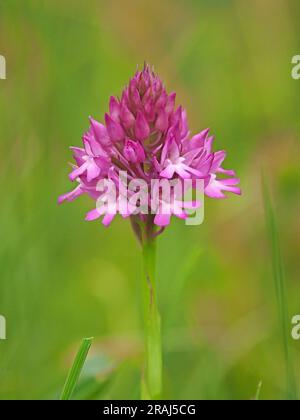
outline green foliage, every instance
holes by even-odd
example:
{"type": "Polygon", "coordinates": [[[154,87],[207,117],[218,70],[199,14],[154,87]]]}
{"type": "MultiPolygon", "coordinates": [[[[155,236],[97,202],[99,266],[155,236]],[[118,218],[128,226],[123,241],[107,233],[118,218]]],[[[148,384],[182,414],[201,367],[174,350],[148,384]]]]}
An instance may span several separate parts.
{"type": "Polygon", "coordinates": [[[281,327],[282,342],[284,351],[286,375],[287,379],[287,388],[286,395],[289,399],[296,400],[297,398],[295,375],[291,354],[289,340],[290,340],[289,325],[289,317],[287,300],[286,283],[282,259],[280,243],[278,235],[278,230],[272,202],[271,200],[269,191],[265,179],[263,179],[263,192],[265,207],[266,222],[268,230],[271,252],[273,270],[273,274],[276,292],[278,311],[278,315],[281,327]]]}
{"type": "Polygon", "coordinates": [[[93,340],[92,338],[85,338],[82,343],[75,358],[65,383],[60,399],[63,400],[70,400],[74,392],[76,385],[78,381],[83,367],[90,348],[93,340]]]}

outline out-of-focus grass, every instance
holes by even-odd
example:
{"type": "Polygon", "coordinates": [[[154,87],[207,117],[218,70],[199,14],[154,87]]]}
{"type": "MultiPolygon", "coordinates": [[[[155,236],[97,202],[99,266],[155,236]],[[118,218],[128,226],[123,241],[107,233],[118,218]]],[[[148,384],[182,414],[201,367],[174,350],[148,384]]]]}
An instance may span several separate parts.
{"type": "MultiPolygon", "coordinates": [[[[90,114],[102,120],[110,94],[118,94],[138,64],[148,61],[154,64],[169,89],[178,91],[178,102],[187,107],[192,132],[210,126],[216,137],[216,148],[228,150],[227,167],[235,167],[242,180],[243,196],[217,202],[206,200],[206,222],[200,227],[188,227],[176,220],[159,240],[159,288],[165,356],[165,396],[172,398],[251,398],[259,380],[263,381],[261,398],[281,398],[285,395],[284,370],[281,354],[281,343],[277,336],[278,320],[274,302],[262,203],[260,197],[260,168],[264,167],[270,174],[276,196],[288,286],[288,300],[291,313],[299,313],[299,231],[300,179],[299,174],[300,130],[298,107],[300,84],[290,78],[291,56],[300,52],[300,35],[297,27],[300,14],[298,2],[291,0],[242,1],[156,0],[75,1],[55,0],[29,0],[20,4],[19,0],[5,0],[0,3],[0,51],[7,59],[7,80],[0,82],[0,185],[2,196],[0,211],[0,313],[6,316],[8,341],[0,341],[0,398],[41,398],[54,395],[63,385],[71,347],[84,336],[96,336],[97,355],[101,358],[109,356],[115,368],[88,378],[93,397],[136,398],[139,394],[139,360],[141,352],[139,310],[139,288],[141,265],[138,247],[127,223],[117,219],[107,231],[97,222],[89,224],[82,220],[92,204],[86,197],[59,209],[56,204],[57,195],[72,188],[67,178],[70,145],[79,145],[90,114]]],[[[298,382],[300,369],[300,343],[294,342],[292,348],[298,382]]],[[[80,384],[81,396],[90,394],[80,384]]]]}
{"type": "Polygon", "coordinates": [[[278,307],[279,321],[281,325],[281,330],[284,353],[286,369],[287,389],[286,395],[289,399],[296,400],[297,396],[295,377],[289,342],[290,335],[289,330],[289,324],[290,326],[287,299],[287,295],[282,258],[279,238],[278,233],[277,225],[272,202],[267,184],[265,178],[263,177],[262,183],[266,220],[270,244],[274,279],[278,307]]]}

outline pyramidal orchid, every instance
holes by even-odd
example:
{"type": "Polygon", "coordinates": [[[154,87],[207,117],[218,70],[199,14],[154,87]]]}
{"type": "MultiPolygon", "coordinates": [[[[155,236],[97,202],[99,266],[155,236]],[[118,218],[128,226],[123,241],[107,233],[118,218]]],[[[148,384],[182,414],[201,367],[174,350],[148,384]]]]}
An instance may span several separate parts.
{"type": "MultiPolygon", "coordinates": [[[[83,148],[71,147],[75,162],[73,169],[69,176],[71,181],[76,181],[77,185],[74,190],[59,197],[59,203],[66,201],[71,201],[83,194],[87,194],[96,202],[104,197],[108,191],[102,191],[99,187],[99,181],[106,179],[114,183],[118,191],[120,183],[120,173],[126,171],[129,179],[143,179],[150,186],[152,180],[201,179],[203,182],[205,195],[214,198],[225,198],[225,192],[240,194],[239,181],[232,170],[225,170],[222,165],[226,155],[225,151],[214,152],[212,148],[214,138],[209,133],[208,129],[202,131],[198,134],[191,136],[188,126],[186,112],[181,106],[175,107],[175,93],[168,94],[159,78],[150,70],[149,66],[145,66],[144,70],[136,73],[123,92],[120,99],[111,96],[109,104],[109,112],[105,115],[103,124],[90,117],[90,129],[82,136],[83,148]]],[[[94,207],[85,219],[92,220],[103,217],[102,223],[107,226],[111,223],[116,214],[120,213],[123,217],[131,217],[135,211],[124,211],[116,206],[115,211],[111,214],[109,207],[101,209],[94,207]]],[[[165,217],[158,211],[153,220],[154,225],[164,227],[170,223],[170,217],[165,217]]],[[[145,219],[144,214],[140,214],[139,218],[143,223],[145,219]]],[[[188,215],[172,213],[176,216],[186,217],[188,215]]],[[[148,205],[150,209],[150,193],[148,205]]]]}
{"type": "Polygon", "coordinates": [[[153,207],[153,196],[150,192],[154,180],[163,181],[188,181],[191,188],[198,189],[197,181],[201,180],[201,185],[206,196],[213,198],[225,198],[225,192],[240,194],[239,181],[233,170],[224,169],[223,165],[226,155],[225,151],[213,151],[213,139],[208,128],[193,136],[189,130],[186,112],[181,106],[175,107],[176,94],[167,92],[162,82],[149,66],[145,65],[143,70],[137,72],[119,98],[111,97],[109,103],[109,112],[105,114],[103,124],[90,117],[90,127],[82,137],[83,147],[71,147],[75,163],[69,176],[70,180],[77,184],[74,190],[59,197],[59,203],[71,201],[84,194],[90,195],[95,204],[85,217],[88,221],[102,218],[103,225],[108,226],[117,214],[130,219],[135,233],[142,244],[146,279],[144,289],[146,338],[145,353],[146,358],[142,386],[142,398],[159,398],[161,394],[161,379],[162,363],[160,337],[160,319],[156,302],[155,279],[155,237],[169,225],[172,216],[184,219],[189,218],[187,209],[200,207],[203,203],[193,200],[186,203],[178,192],[171,192],[172,208],[169,212],[163,211],[161,205],[164,200],[160,192],[154,194],[156,201],[153,207]],[[124,173],[130,182],[141,180],[143,184],[138,199],[134,200],[137,192],[132,189],[126,190],[127,200],[131,201],[130,205],[123,205],[124,193],[122,189],[124,173]],[[104,205],[111,201],[114,195],[115,205],[104,205]],[[113,190],[107,185],[113,185],[113,190]]]}

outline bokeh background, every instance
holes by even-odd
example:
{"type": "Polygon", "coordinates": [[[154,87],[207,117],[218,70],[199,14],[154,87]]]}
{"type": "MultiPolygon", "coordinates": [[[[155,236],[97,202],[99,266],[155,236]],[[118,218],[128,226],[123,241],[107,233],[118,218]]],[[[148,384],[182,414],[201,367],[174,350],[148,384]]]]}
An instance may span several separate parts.
{"type": "MultiPolygon", "coordinates": [[[[7,318],[7,341],[0,341],[0,399],[27,399],[56,398],[61,389],[75,352],[83,336],[95,336],[95,341],[76,398],[138,399],[142,345],[139,299],[141,276],[140,252],[128,222],[118,219],[106,230],[99,222],[85,223],[84,214],[92,207],[88,197],[58,208],[56,196],[72,188],[67,177],[71,155],[68,145],[80,145],[82,133],[88,128],[88,115],[102,120],[111,94],[118,94],[136,69],[145,60],[154,65],[170,91],[177,90],[177,101],[187,108],[192,132],[209,127],[216,136],[215,147],[229,151],[226,166],[237,168],[244,195],[220,201],[206,199],[206,217],[203,226],[189,227],[175,220],[159,240],[158,282],[163,325],[165,399],[252,399],[262,380],[261,399],[286,398],[285,366],[261,191],[261,170],[271,186],[278,222],[285,272],[290,316],[300,313],[299,254],[300,121],[299,116],[300,82],[291,78],[291,57],[300,53],[300,4],[298,0],[107,0],[0,0],[0,53],[7,59],[7,80],[0,80],[0,191],[0,313],[7,318]]],[[[300,388],[300,342],[290,340],[296,379],[300,388]]]]}

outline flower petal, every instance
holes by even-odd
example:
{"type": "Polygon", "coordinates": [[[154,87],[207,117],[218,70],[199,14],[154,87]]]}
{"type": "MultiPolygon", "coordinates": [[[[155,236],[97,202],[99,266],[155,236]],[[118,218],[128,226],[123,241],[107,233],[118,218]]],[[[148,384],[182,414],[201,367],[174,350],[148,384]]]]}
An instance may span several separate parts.
{"type": "Polygon", "coordinates": [[[64,201],[68,201],[70,202],[74,200],[83,194],[84,192],[81,187],[81,185],[78,185],[74,190],[68,193],[59,196],[58,200],[58,204],[62,204],[64,201]]]}
{"type": "Polygon", "coordinates": [[[154,219],[154,224],[161,227],[164,227],[170,224],[171,215],[156,214],[155,218],[154,219]]]}

